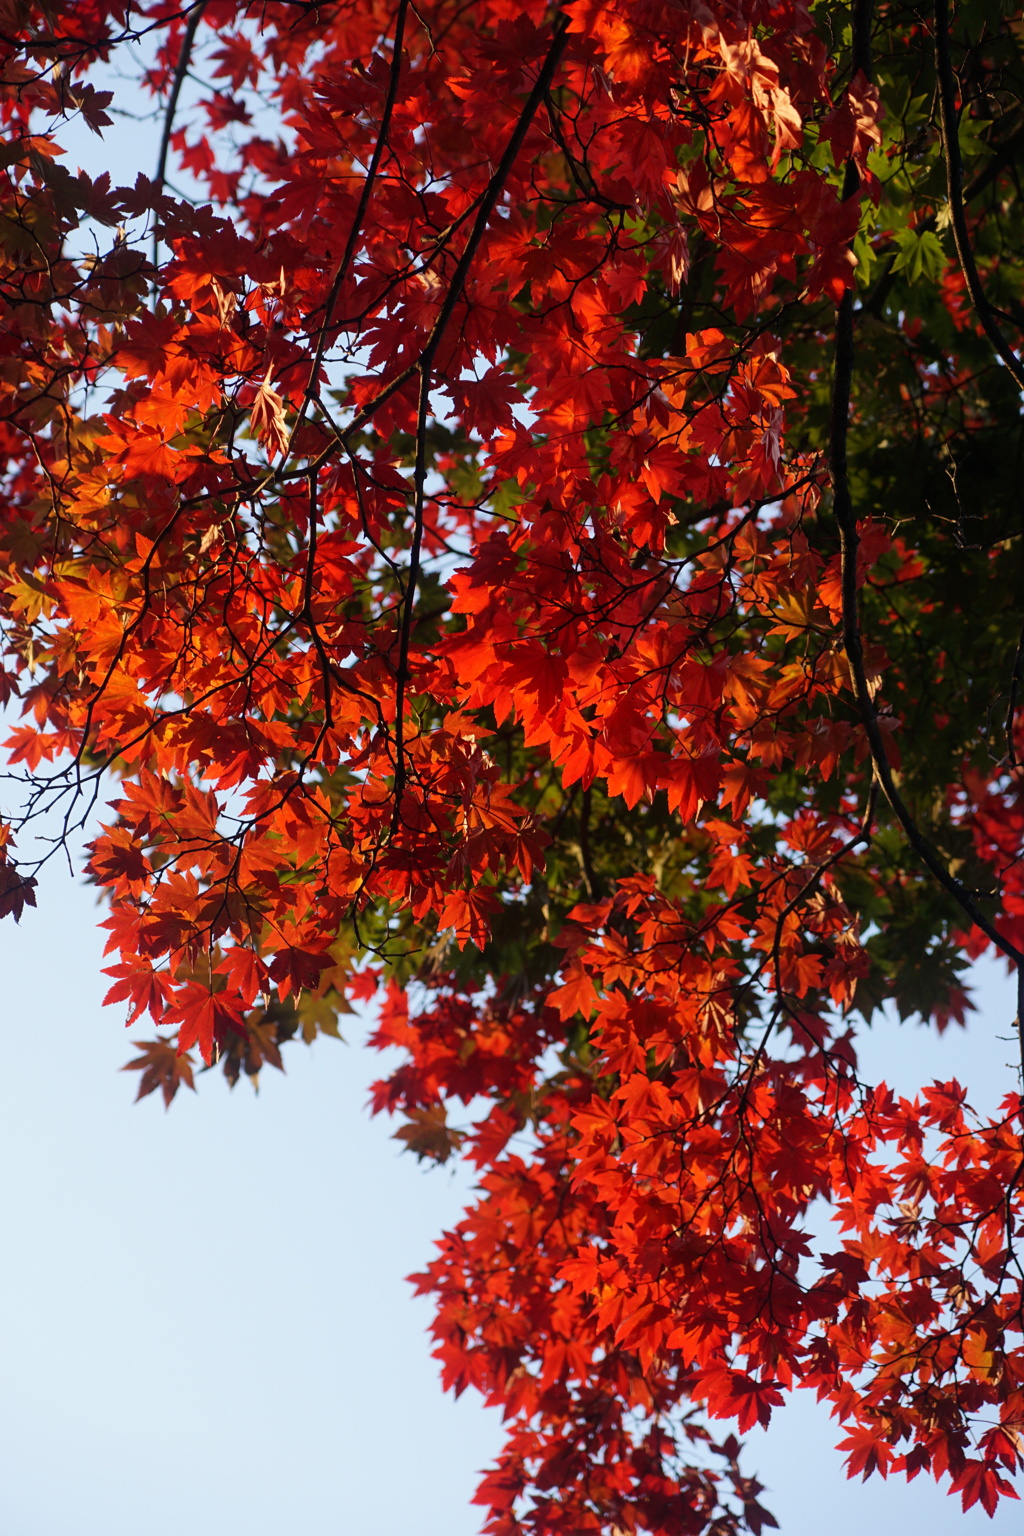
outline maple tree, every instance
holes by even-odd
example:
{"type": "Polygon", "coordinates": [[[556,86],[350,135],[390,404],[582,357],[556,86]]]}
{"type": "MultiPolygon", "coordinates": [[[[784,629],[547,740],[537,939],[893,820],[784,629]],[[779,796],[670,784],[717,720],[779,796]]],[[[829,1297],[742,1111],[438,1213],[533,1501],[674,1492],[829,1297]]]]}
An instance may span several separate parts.
{"type": "Polygon", "coordinates": [[[886,1001],[941,1028],[967,1017],[964,967],[987,949],[1024,961],[1024,781],[1020,331],[1024,325],[1024,18],[996,0],[838,6],[795,0],[274,0],[0,1],[0,422],[6,465],[0,539],[9,768],[0,857],[0,912],[18,917],[36,897],[30,831],[90,832],[89,876],[109,897],[110,1001],[161,1028],[132,1064],[168,1104],[201,1063],[253,1077],[293,1039],[334,1033],[352,1002],[376,999],[376,1043],[403,1055],[373,1096],[420,1158],[467,1157],[479,1173],[479,1196],[423,1274],[446,1384],[504,1408],[508,1444],[477,1493],[491,1534],[757,1532],[771,1524],[735,1439],[802,1385],[840,1419],[851,1473],[930,1473],[991,1514],[1024,1462],[1024,1106],[1011,1070],[998,1116],[976,1114],[959,1082],[932,1083],[908,1100],[858,1073],[856,1033],[886,1001]],[[68,120],[111,134],[113,62],[140,43],[162,132],[158,164],[127,188],[71,170],[59,147],[68,120]]]}

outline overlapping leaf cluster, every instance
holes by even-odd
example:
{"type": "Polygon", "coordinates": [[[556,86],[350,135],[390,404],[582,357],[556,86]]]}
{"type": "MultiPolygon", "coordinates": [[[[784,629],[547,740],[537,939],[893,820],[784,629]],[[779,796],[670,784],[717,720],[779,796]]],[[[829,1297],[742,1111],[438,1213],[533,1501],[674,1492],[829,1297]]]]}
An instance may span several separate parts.
{"type": "Polygon", "coordinates": [[[855,1032],[885,1000],[940,1027],[964,1018],[966,959],[993,943],[1014,960],[1024,950],[1020,394],[1024,22],[1003,5],[815,7],[789,0],[342,0],[326,6],[205,0],[187,7],[2,1],[0,387],[6,478],[0,538],[11,773],[26,803],[0,848],[0,905],[17,916],[33,898],[32,823],[68,835],[112,795],[88,868],[110,899],[111,999],[164,1030],[140,1052],[141,1094],[193,1085],[194,1055],[252,1077],[293,1037],[337,1032],[338,1014],[381,989],[377,1041],[405,1054],[375,1095],[420,1157],[473,1159],[481,1194],[418,1283],[437,1298],[437,1349],[450,1387],[474,1386],[506,1412],[508,1447],[479,1491],[490,1533],[729,1532],[771,1524],[727,1427],[764,1423],[794,1384],[816,1389],[842,1420],[852,1471],[929,1471],[990,1512],[1022,1464],[1022,1105],[1011,1074],[999,1119],[975,1116],[959,1083],[927,1084],[912,1102],[858,1076],[855,1032]],[[156,175],[122,188],[65,169],[57,150],[67,117],[109,134],[107,64],[141,42],[164,132],[156,175]]]}

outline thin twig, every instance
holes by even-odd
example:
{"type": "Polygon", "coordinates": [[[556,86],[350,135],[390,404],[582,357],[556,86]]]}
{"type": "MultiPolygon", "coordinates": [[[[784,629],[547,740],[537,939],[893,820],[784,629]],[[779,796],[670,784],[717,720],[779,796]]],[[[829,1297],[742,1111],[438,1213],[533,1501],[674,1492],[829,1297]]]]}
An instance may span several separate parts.
{"type": "Polygon", "coordinates": [[[390,76],[379,130],[344,250],[325,303],[324,314],[304,397],[291,429],[282,462],[289,460],[296,435],[317,392],[317,380],[327,347],[332,313],[351,264],[376,181],[380,165],[389,137],[401,70],[405,25],[410,0],[399,0],[396,16],[390,76]]]}
{"type": "Polygon", "coordinates": [[[773,945],[773,962],[777,990],[781,994],[781,946],[784,924],[803,902],[816,893],[825,874],[862,842],[870,843],[878,790],[878,782],[873,780],[868,792],[867,802],[858,831],[824,859],[776,918],[773,945]]]}
{"type": "Polygon", "coordinates": [[[331,667],[312,607],[315,579],[318,507],[316,474],[310,474],[308,478],[308,512],[309,524],[306,568],[304,582],[304,598],[301,613],[309,628],[320,663],[324,695],[322,736],[329,732],[333,725],[331,677],[331,667]]]}
{"type": "Polygon", "coordinates": [[[1013,769],[1019,766],[1016,751],[1014,738],[1017,706],[1020,682],[1024,673],[1024,626],[1022,626],[1017,645],[1011,682],[1008,706],[1004,729],[1006,740],[1006,756],[1009,767],[1013,769]]]}
{"type": "Polygon", "coordinates": [[[183,36],[176,69],[164,116],[164,120],[154,186],[155,224],[153,234],[153,268],[158,268],[161,223],[158,202],[163,193],[172,131],[181,89],[188,70],[196,34],[206,8],[207,0],[200,0],[189,16],[183,36]]]}
{"type": "Polygon", "coordinates": [[[417,414],[416,451],[414,474],[414,520],[408,572],[403,596],[396,687],[394,803],[391,836],[395,837],[401,817],[401,804],[406,784],[404,719],[409,667],[409,653],[424,526],[426,462],[426,443],[431,377],[430,365],[426,363],[421,372],[417,414]]]}
{"type": "Polygon", "coordinates": [[[554,40],[508,145],[480,200],[479,210],[465,248],[457,266],[444,304],[419,356],[388,381],[373,398],[360,408],[345,428],[334,432],[335,441],[323,448],[305,467],[289,471],[269,471],[250,487],[253,494],[258,496],[271,481],[306,477],[310,471],[318,470],[340,448],[347,451],[351,441],[387,402],[415,377],[432,368],[433,360],[463,289],[469,269],[485,233],[494,209],[539,104],[550,85],[559,59],[567,43],[568,20],[562,12],[556,19],[554,40]]]}
{"type": "Polygon", "coordinates": [[[486,232],[492,214],[538,108],[546,96],[568,37],[568,19],[561,12],[555,22],[553,39],[542,68],[482,198],[474,225],[452,278],[443,305],[418,359],[360,413],[343,435],[348,438],[365,417],[414,374],[419,375],[414,482],[414,521],[399,640],[399,653],[396,680],[396,754],[392,835],[397,831],[406,777],[404,758],[404,713],[408,685],[409,655],[424,526],[427,422],[434,359],[462,294],[473,261],[486,232]]]}

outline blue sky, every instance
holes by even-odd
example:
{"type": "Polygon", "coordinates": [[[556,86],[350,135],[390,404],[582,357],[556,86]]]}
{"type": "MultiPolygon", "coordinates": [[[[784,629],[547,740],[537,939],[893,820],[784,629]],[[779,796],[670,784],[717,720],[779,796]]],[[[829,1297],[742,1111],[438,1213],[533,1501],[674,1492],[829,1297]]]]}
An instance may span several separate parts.
{"type": "MultiPolygon", "coordinates": [[[[430,1256],[432,1239],[457,1216],[469,1188],[463,1175],[421,1170],[362,1109],[381,1060],[357,1043],[366,1024],[354,1019],[353,1043],[289,1047],[286,1077],[268,1071],[257,1098],[244,1081],[232,1095],[213,1072],[165,1113],[156,1097],[133,1107],[134,1076],[116,1070],[131,1055],[120,1009],[99,1006],[105,988],[94,894],[54,865],[43,876],[39,909],[0,927],[0,953],[5,975],[0,1092],[0,1531],[16,1536],[308,1536],[475,1536],[474,1477],[501,1443],[498,1419],[469,1395],[456,1404],[441,1394],[426,1335],[430,1308],[402,1280],[430,1256]]],[[[750,1437],[748,1465],[768,1486],[767,1500],[788,1536],[891,1536],[920,1528],[936,1536],[986,1529],[1002,1536],[1021,1530],[1019,1508],[1007,1503],[992,1524],[925,1482],[848,1484],[825,1411],[801,1396],[764,1433],[750,1437]]],[[[986,1005],[973,1030],[939,1038],[912,1025],[881,1024],[869,1035],[865,1057],[900,1085],[958,1073],[994,1102],[1012,1079],[1006,1042],[1010,989],[991,972],[982,986],[986,1005]]]]}

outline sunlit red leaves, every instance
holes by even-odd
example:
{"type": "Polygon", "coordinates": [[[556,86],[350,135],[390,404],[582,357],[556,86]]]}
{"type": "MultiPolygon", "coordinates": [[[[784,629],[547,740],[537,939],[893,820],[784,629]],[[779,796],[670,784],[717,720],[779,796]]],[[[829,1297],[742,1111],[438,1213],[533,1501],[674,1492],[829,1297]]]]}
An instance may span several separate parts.
{"type": "Polygon", "coordinates": [[[90,862],[91,870],[102,885],[112,890],[115,895],[139,895],[146,887],[152,874],[152,865],[143,852],[135,830],[123,825],[104,828],[105,836],[97,843],[90,862]]]}
{"type": "Polygon", "coordinates": [[[758,1423],[764,1428],[769,1424],[773,1407],[781,1406],[784,1400],[775,1382],[760,1382],[738,1372],[713,1371],[700,1374],[697,1391],[704,1400],[712,1417],[723,1418],[735,1418],[741,1433],[745,1433],[758,1423]]]}
{"type": "Polygon", "coordinates": [[[883,1477],[887,1475],[894,1455],[893,1450],[886,1438],[880,1436],[877,1427],[869,1423],[853,1432],[840,1442],[838,1449],[848,1451],[847,1466],[850,1477],[860,1475],[865,1479],[877,1470],[883,1477]]]}
{"type": "Polygon", "coordinates": [[[951,1491],[961,1495],[962,1507],[965,1512],[979,1501],[990,1518],[994,1514],[1001,1495],[1019,1500],[1019,1495],[1010,1481],[998,1473],[995,1467],[989,1463],[974,1460],[970,1460],[951,1485],[951,1491]]]}
{"type": "Polygon", "coordinates": [[[245,1033],[241,1010],[231,994],[216,993],[199,983],[187,983],[176,991],[173,1007],[173,1021],[179,1025],[177,1050],[184,1054],[194,1046],[198,1046],[204,1059],[208,1062],[213,1058],[214,1048],[226,1044],[230,1035],[245,1033]]]}
{"type": "Polygon", "coordinates": [[[105,969],[104,973],[115,978],[114,983],[108,990],[103,1000],[106,1005],[125,1001],[129,1004],[128,1025],[134,1022],[147,1010],[157,1024],[163,1021],[167,1001],[173,994],[171,977],[165,972],[154,969],[136,956],[119,964],[105,969]]]}
{"type": "Polygon", "coordinates": [[[253,434],[271,459],[277,457],[287,446],[289,435],[286,422],[284,403],[280,395],[269,382],[269,378],[262,381],[257,388],[250,410],[250,424],[253,434]]]}
{"type": "Polygon", "coordinates": [[[315,989],[322,973],[330,964],[330,957],[323,951],[312,951],[295,944],[280,946],[269,968],[269,974],[276,983],[283,999],[307,989],[315,989]]]}
{"type": "Polygon", "coordinates": [[[451,927],[460,946],[470,940],[482,949],[488,933],[488,916],[498,908],[497,893],[484,885],[472,890],[450,892],[445,897],[438,916],[439,927],[443,930],[451,927]]]}
{"type": "Polygon", "coordinates": [[[183,425],[181,410],[170,398],[157,414],[163,419],[159,424],[126,426],[102,440],[101,446],[107,447],[123,467],[126,478],[141,476],[173,483],[187,473],[188,467],[181,448],[174,445],[173,440],[183,425]]]}
{"type": "Polygon", "coordinates": [[[860,69],[850,83],[841,99],[821,124],[819,132],[822,139],[831,143],[836,165],[842,167],[851,156],[862,171],[865,167],[868,153],[881,142],[880,120],[881,114],[879,88],[868,81],[860,69]]]}

